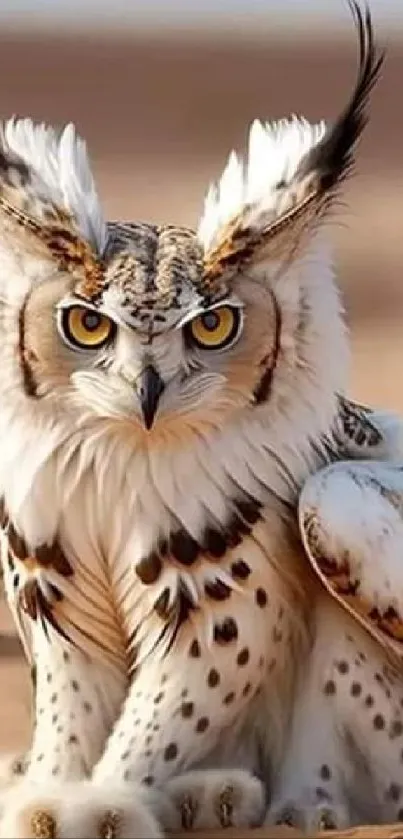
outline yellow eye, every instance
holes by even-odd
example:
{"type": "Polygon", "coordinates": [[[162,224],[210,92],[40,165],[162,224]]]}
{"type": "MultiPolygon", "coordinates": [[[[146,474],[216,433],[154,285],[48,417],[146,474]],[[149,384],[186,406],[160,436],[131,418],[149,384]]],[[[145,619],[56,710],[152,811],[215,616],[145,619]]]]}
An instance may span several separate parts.
{"type": "Polygon", "coordinates": [[[110,339],[115,328],[114,323],[101,313],[81,306],[73,306],[61,310],[59,321],[59,328],[65,341],[75,348],[84,349],[98,349],[110,339]]]}
{"type": "Polygon", "coordinates": [[[188,324],[188,329],[190,337],[195,344],[201,348],[206,349],[222,349],[233,343],[239,335],[242,324],[241,312],[237,307],[223,306],[218,308],[207,311],[197,317],[188,324]]]}

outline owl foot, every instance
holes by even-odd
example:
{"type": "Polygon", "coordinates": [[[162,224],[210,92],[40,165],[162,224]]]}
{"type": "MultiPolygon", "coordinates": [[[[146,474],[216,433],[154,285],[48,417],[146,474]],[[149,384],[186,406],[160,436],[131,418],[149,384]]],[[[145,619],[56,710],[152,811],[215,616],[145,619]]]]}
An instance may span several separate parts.
{"type": "Polygon", "coordinates": [[[338,830],[351,826],[351,821],[347,807],[329,802],[318,803],[311,806],[305,802],[301,804],[290,801],[283,804],[271,806],[266,820],[266,824],[285,825],[296,828],[303,831],[309,836],[319,831],[338,830]]]}
{"type": "Polygon", "coordinates": [[[0,839],[11,837],[15,839],[81,839],[86,836],[90,839],[140,839],[146,836],[152,839],[160,839],[163,834],[153,814],[153,800],[146,790],[132,785],[113,789],[110,784],[100,786],[87,781],[75,782],[67,782],[62,785],[44,784],[40,786],[27,781],[22,781],[5,795],[4,807],[0,821],[0,839]]]}
{"type": "Polygon", "coordinates": [[[163,817],[164,826],[169,830],[226,828],[231,827],[245,828],[257,826],[262,823],[264,817],[265,803],[264,787],[258,779],[245,770],[208,770],[192,771],[176,777],[169,781],[164,788],[174,806],[173,821],[171,813],[168,819],[163,817]]]}

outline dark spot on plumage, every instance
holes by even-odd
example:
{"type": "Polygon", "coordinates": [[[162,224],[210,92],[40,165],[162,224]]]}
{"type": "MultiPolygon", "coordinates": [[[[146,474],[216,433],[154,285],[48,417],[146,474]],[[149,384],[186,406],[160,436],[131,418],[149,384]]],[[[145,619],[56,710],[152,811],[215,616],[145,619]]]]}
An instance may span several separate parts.
{"type": "Polygon", "coordinates": [[[36,578],[26,580],[18,595],[20,607],[31,619],[35,621],[39,618],[45,633],[48,637],[48,624],[66,641],[71,643],[71,640],[58,622],[52,610],[52,607],[47,600],[36,578]]]}
{"type": "Polygon", "coordinates": [[[186,701],[188,702],[183,702],[180,709],[181,713],[181,715],[185,718],[189,718],[193,715],[194,711],[194,703],[190,701],[186,701]]]}
{"type": "Polygon", "coordinates": [[[362,687],[360,683],[358,682],[353,682],[351,686],[351,691],[350,689],[351,694],[353,697],[357,697],[361,695],[362,691],[362,687]]]}
{"type": "Polygon", "coordinates": [[[176,743],[171,743],[165,748],[164,753],[164,759],[165,761],[169,761],[173,760],[177,757],[178,753],[178,748],[176,743]]]}
{"type": "Polygon", "coordinates": [[[16,530],[14,524],[10,521],[8,525],[7,533],[9,546],[13,552],[14,556],[21,560],[26,559],[29,555],[26,543],[22,536],[19,535],[16,530]]]}
{"type": "Polygon", "coordinates": [[[137,575],[143,584],[148,585],[155,583],[158,579],[162,570],[162,562],[160,557],[156,552],[152,552],[151,554],[145,557],[138,562],[135,569],[137,575]]]}
{"type": "Polygon", "coordinates": [[[326,801],[330,803],[332,801],[332,797],[330,793],[322,787],[317,787],[315,791],[317,799],[321,801],[326,801]]]}
{"type": "Polygon", "coordinates": [[[245,521],[249,524],[255,524],[261,517],[262,503],[255,499],[248,500],[241,500],[237,502],[238,511],[245,521]]]}
{"type": "Polygon", "coordinates": [[[203,549],[206,553],[212,556],[213,558],[218,559],[225,555],[227,548],[227,544],[225,536],[222,532],[211,527],[207,527],[204,531],[202,539],[203,549]]]}
{"type": "Polygon", "coordinates": [[[39,608],[38,600],[40,591],[38,587],[37,581],[35,579],[26,581],[19,594],[19,601],[21,609],[33,619],[35,622],[38,616],[39,608]]]}
{"type": "Polygon", "coordinates": [[[391,783],[385,794],[385,798],[392,801],[396,802],[400,799],[401,795],[402,789],[401,785],[396,783],[391,783]]]}
{"type": "Polygon", "coordinates": [[[230,643],[238,638],[238,628],[236,623],[234,619],[230,617],[226,617],[222,623],[215,624],[214,629],[214,638],[215,642],[220,643],[230,643]]]}
{"type": "Polygon", "coordinates": [[[226,705],[232,704],[235,698],[235,693],[232,691],[231,691],[224,697],[223,702],[226,705]]]}
{"type": "Polygon", "coordinates": [[[207,681],[209,687],[213,688],[217,686],[219,684],[220,680],[220,676],[218,672],[215,668],[213,668],[209,671],[207,681]]]}
{"type": "Polygon", "coordinates": [[[233,513],[226,527],[226,538],[228,547],[232,549],[237,548],[243,540],[243,538],[250,535],[252,529],[250,525],[246,524],[237,513],[233,513]]]}
{"type": "Polygon", "coordinates": [[[180,627],[188,618],[190,611],[196,608],[191,595],[183,581],[181,581],[177,599],[176,628],[176,633],[180,627]]]}
{"type": "Polygon", "coordinates": [[[190,647],[189,651],[189,655],[194,658],[199,658],[201,654],[201,650],[200,645],[197,639],[194,639],[191,644],[190,647]]]}
{"type": "Polygon", "coordinates": [[[274,643],[279,643],[281,642],[283,638],[283,634],[281,630],[279,630],[275,625],[272,630],[271,636],[274,643]]]}
{"type": "Polygon", "coordinates": [[[250,656],[249,650],[245,647],[238,653],[237,658],[237,662],[238,666],[244,666],[248,663],[250,656]]]}
{"type": "Polygon", "coordinates": [[[251,572],[250,568],[244,560],[240,559],[231,564],[231,572],[234,577],[242,580],[246,580],[249,576],[251,572]]]}
{"type": "Polygon", "coordinates": [[[403,733],[403,724],[401,720],[394,720],[391,724],[390,735],[391,739],[398,737],[400,737],[403,733]]]}
{"type": "Polygon", "coordinates": [[[155,602],[154,607],[155,610],[161,619],[165,620],[169,619],[172,613],[173,607],[170,603],[170,590],[167,586],[161,593],[155,602]]]}
{"type": "Polygon", "coordinates": [[[44,544],[36,548],[32,554],[40,565],[45,568],[53,568],[56,572],[65,577],[72,576],[74,572],[61,547],[57,539],[50,545],[44,544]]]}
{"type": "Polygon", "coordinates": [[[171,535],[169,542],[169,551],[173,559],[183,565],[190,566],[195,562],[198,556],[200,548],[196,540],[183,530],[171,535]]]}
{"type": "Polygon", "coordinates": [[[198,721],[196,725],[195,730],[197,733],[204,733],[208,727],[209,725],[209,719],[206,717],[201,717],[198,721]]]}
{"type": "Polygon", "coordinates": [[[228,598],[231,594],[231,590],[229,586],[225,584],[222,580],[218,579],[213,581],[206,582],[205,587],[205,591],[206,595],[213,599],[218,601],[222,601],[228,598]]]}
{"type": "Polygon", "coordinates": [[[260,608],[264,608],[267,604],[267,596],[266,591],[262,588],[260,587],[256,590],[255,595],[255,599],[257,604],[260,608]]]}

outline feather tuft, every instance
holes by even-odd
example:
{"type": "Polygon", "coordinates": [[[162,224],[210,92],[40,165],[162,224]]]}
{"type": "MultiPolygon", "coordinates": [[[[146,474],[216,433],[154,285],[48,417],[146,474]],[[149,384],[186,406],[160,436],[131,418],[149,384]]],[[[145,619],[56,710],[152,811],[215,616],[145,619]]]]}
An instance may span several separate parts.
{"type": "MultiPolygon", "coordinates": [[[[38,220],[36,212],[43,203],[72,217],[78,232],[99,254],[103,253],[106,244],[107,232],[89,162],[85,143],[77,134],[74,125],[68,124],[59,134],[51,127],[41,124],[36,124],[30,119],[11,118],[2,125],[0,159],[1,181],[8,175],[11,166],[15,166],[20,174],[20,184],[14,183],[14,190],[18,188],[23,192],[29,190],[29,202],[25,202],[24,209],[34,222],[38,220]]],[[[39,215],[39,223],[43,219],[39,215]]]]}
{"type": "Polygon", "coordinates": [[[243,264],[267,257],[267,247],[276,236],[275,259],[292,253],[302,234],[315,219],[327,209],[333,198],[336,189],[352,170],[356,144],[368,120],[366,108],[370,94],[379,76],[384,57],[375,44],[370,10],[362,11],[356,0],[348,0],[358,34],[359,54],[359,69],[353,92],[339,119],[332,125],[327,126],[325,122],[310,124],[305,118],[296,116],[265,124],[255,119],[250,129],[247,160],[244,166],[233,151],[217,186],[210,187],[198,231],[198,236],[205,250],[205,279],[207,285],[226,275],[239,271],[243,264]]]}

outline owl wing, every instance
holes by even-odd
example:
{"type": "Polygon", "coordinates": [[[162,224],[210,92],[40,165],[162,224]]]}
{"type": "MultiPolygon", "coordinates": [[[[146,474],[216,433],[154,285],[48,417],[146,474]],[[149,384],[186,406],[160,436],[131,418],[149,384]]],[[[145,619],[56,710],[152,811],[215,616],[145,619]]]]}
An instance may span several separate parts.
{"type": "Polygon", "coordinates": [[[399,416],[392,412],[383,411],[365,406],[340,395],[337,418],[333,433],[339,453],[339,459],[363,459],[396,461],[403,461],[403,421],[399,416]]]}
{"type": "Polygon", "coordinates": [[[403,465],[394,462],[366,461],[342,461],[327,467],[310,477],[302,489],[299,501],[299,524],[303,543],[312,567],[330,594],[344,606],[383,646],[403,660],[403,465]]]}

